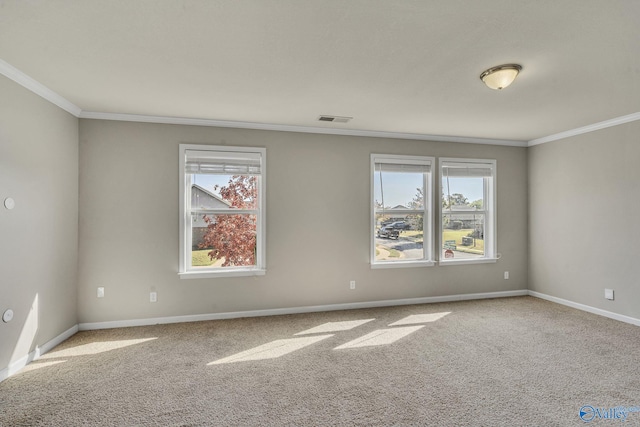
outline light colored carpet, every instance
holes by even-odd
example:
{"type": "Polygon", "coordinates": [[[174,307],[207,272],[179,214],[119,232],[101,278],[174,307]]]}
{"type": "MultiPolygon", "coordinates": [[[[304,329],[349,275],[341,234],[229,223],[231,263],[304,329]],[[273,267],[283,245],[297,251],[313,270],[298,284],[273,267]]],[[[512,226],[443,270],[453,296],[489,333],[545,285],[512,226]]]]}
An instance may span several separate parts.
{"type": "MultiPolygon", "coordinates": [[[[640,406],[640,328],[530,297],[500,299],[190,323],[80,332],[0,385],[0,426],[52,425],[57,426],[329,426],[333,425],[392,426],[548,426],[585,425],[578,412],[586,404],[598,409],[640,406]]],[[[590,425],[621,425],[619,420],[594,418],[590,425]]],[[[624,425],[640,425],[640,413],[628,413],[624,425]]]]}

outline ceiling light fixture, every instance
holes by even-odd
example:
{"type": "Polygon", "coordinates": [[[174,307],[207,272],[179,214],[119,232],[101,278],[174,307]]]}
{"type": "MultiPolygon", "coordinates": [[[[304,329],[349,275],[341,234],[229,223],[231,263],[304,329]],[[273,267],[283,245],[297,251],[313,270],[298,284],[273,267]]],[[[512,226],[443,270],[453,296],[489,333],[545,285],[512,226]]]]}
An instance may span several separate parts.
{"type": "Polygon", "coordinates": [[[491,89],[500,90],[510,85],[515,79],[518,74],[522,69],[522,66],[515,64],[506,64],[490,68],[480,75],[480,79],[491,89]]]}

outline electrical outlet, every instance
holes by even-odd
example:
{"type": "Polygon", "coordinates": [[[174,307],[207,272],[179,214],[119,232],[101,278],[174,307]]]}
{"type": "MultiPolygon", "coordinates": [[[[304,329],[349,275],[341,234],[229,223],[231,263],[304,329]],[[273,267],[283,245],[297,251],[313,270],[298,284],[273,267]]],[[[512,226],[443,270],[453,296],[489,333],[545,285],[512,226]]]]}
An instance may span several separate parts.
{"type": "Polygon", "coordinates": [[[353,279],[351,282],[350,280],[350,289],[353,290],[356,288],[356,283],[353,279]]]}
{"type": "Polygon", "coordinates": [[[609,300],[614,300],[614,290],[610,289],[605,289],[605,298],[609,300]]]}
{"type": "Polygon", "coordinates": [[[157,302],[157,292],[150,292],[150,302],[154,303],[157,302]]]}
{"type": "Polygon", "coordinates": [[[99,298],[103,298],[104,296],[104,287],[98,287],[97,290],[97,297],[99,298]]]}
{"type": "Polygon", "coordinates": [[[504,274],[504,279],[507,280],[509,279],[509,271],[505,271],[504,274]]]}

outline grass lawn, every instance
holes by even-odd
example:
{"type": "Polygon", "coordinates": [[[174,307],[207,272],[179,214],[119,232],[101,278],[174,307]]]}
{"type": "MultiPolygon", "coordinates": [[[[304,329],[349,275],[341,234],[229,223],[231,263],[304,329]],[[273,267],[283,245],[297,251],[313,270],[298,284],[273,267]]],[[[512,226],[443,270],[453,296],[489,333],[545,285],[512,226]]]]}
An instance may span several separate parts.
{"type": "Polygon", "coordinates": [[[396,258],[400,257],[401,254],[398,250],[390,248],[389,251],[390,252],[389,257],[392,258],[396,258]]]}
{"type": "Polygon", "coordinates": [[[455,240],[456,242],[457,250],[461,252],[467,252],[471,253],[484,254],[484,239],[475,239],[475,246],[462,246],[462,237],[465,237],[473,231],[472,229],[467,229],[453,230],[445,229],[443,232],[443,242],[449,240],[455,240]]]}
{"type": "Polygon", "coordinates": [[[210,260],[208,253],[212,250],[208,249],[202,250],[192,250],[192,266],[196,267],[203,266],[212,266],[218,259],[210,260]]]}
{"type": "Polygon", "coordinates": [[[423,240],[423,231],[419,230],[406,230],[408,231],[403,231],[401,232],[401,236],[409,238],[415,242],[422,242],[423,240]]]}
{"type": "Polygon", "coordinates": [[[376,248],[376,260],[384,260],[392,258],[402,258],[403,256],[402,252],[392,248],[382,245],[378,245],[376,248]]]}

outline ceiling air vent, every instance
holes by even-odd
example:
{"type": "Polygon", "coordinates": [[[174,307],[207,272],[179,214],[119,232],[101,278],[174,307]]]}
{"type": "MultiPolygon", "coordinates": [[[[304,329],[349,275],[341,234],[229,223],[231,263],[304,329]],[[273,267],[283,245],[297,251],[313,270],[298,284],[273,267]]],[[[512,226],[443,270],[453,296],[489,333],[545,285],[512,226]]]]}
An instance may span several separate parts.
{"type": "Polygon", "coordinates": [[[322,115],[318,117],[318,121],[328,122],[341,123],[345,123],[349,122],[352,118],[353,117],[337,116],[326,115],[322,115]]]}

